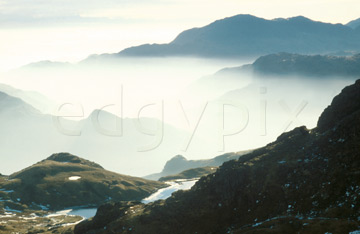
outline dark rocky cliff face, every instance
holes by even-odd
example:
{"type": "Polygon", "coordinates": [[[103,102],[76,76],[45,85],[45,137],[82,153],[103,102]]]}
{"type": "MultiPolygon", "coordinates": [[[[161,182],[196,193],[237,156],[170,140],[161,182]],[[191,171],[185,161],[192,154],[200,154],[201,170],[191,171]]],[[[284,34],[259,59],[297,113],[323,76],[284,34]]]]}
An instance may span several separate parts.
{"type": "Polygon", "coordinates": [[[353,119],[356,114],[360,109],[360,80],[357,80],[355,84],[351,86],[344,88],[340,95],[336,96],[333,100],[330,106],[327,107],[322,114],[319,119],[317,129],[318,131],[323,132],[330,129],[332,126],[336,126],[340,122],[345,119],[349,119],[349,118],[353,119]]]}
{"type": "Polygon", "coordinates": [[[226,162],[214,173],[200,179],[190,191],[177,191],[169,199],[147,204],[132,204],[112,203],[100,208],[94,219],[78,224],[75,229],[75,233],[261,233],[346,233],[358,229],[360,222],[360,79],[355,84],[345,88],[319,118],[318,127],[312,130],[300,127],[283,134],[274,142],[234,161],[226,162]],[[106,219],[100,219],[107,214],[114,214],[106,219]]]}

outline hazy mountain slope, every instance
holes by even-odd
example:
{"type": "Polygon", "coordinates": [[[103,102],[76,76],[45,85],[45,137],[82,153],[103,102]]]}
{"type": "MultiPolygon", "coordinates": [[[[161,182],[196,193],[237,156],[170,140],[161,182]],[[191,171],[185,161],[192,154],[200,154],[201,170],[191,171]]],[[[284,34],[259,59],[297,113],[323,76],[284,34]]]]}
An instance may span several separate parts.
{"type": "MultiPolygon", "coordinates": [[[[227,143],[239,147],[236,149],[258,148],[273,141],[281,134],[285,131],[288,131],[295,127],[305,125],[309,128],[314,128],[317,123],[316,119],[341,89],[343,87],[353,83],[356,79],[355,77],[333,76],[318,77],[314,75],[284,74],[280,75],[276,74],[269,74],[249,71],[250,69],[243,71],[243,67],[238,67],[233,69],[224,69],[210,76],[205,77],[191,84],[184,93],[199,94],[200,98],[205,97],[209,97],[202,99],[204,102],[210,100],[214,105],[224,103],[225,105],[225,117],[227,126],[239,129],[240,125],[246,126],[241,133],[227,139],[227,143]],[[216,90],[210,94],[218,94],[213,96],[206,96],[202,94],[208,90],[216,90]],[[226,85],[228,87],[221,92],[215,92],[226,85]]],[[[218,121],[217,115],[219,112],[219,108],[207,109],[213,118],[207,126],[214,126],[218,121]]],[[[215,128],[210,128],[211,136],[218,134],[215,128]]],[[[315,64],[312,69],[316,70],[317,66],[315,64]]],[[[231,150],[235,152],[236,148],[231,150]]]]}
{"type": "Polygon", "coordinates": [[[360,18],[353,20],[346,24],[346,26],[348,26],[354,29],[360,26],[360,18]]]}
{"type": "Polygon", "coordinates": [[[23,115],[27,114],[34,115],[40,114],[41,113],[30,105],[24,102],[19,98],[16,98],[9,95],[3,92],[0,92],[0,110],[1,114],[6,114],[7,110],[10,110],[19,115],[23,115]]]}
{"type": "MultiPolygon", "coordinates": [[[[2,157],[2,162],[0,166],[0,170],[2,174],[8,174],[21,169],[33,163],[42,159],[46,155],[52,154],[54,152],[60,152],[66,149],[65,145],[69,144],[73,139],[60,133],[55,126],[51,115],[45,115],[20,99],[8,95],[3,93],[0,93],[0,150],[2,157]],[[31,157],[28,156],[31,152],[31,157]]],[[[72,127],[77,124],[74,121],[62,120],[62,124],[67,127],[72,127]]]]}
{"type": "Polygon", "coordinates": [[[159,170],[166,161],[168,155],[173,155],[181,147],[183,132],[157,119],[146,118],[136,119],[120,118],[105,111],[95,111],[88,118],[78,121],[74,121],[43,114],[20,99],[0,92],[0,152],[3,160],[0,166],[0,173],[5,174],[10,174],[38,161],[54,152],[69,152],[79,155],[85,155],[87,159],[101,163],[105,168],[125,174],[142,175],[159,170]],[[155,130],[160,126],[156,136],[145,135],[144,131],[155,130]],[[117,123],[122,123],[122,133],[115,127],[117,123]]]}
{"type": "Polygon", "coordinates": [[[347,233],[358,229],[359,224],[360,160],[360,111],[358,101],[360,90],[360,79],[354,84],[347,87],[334,99],[330,107],[325,110],[319,119],[318,128],[310,130],[300,127],[283,134],[274,142],[234,161],[226,162],[214,173],[200,179],[190,191],[178,191],[166,200],[148,204],[108,204],[99,208],[97,215],[92,220],[83,222],[76,226],[75,233],[109,233],[117,232],[128,233],[259,233],[347,233]]]}
{"type": "MultiPolygon", "coordinates": [[[[313,21],[301,16],[286,19],[278,18],[280,19],[267,20],[249,15],[238,15],[215,21],[207,26],[187,30],[179,34],[173,41],[168,44],[147,44],[129,48],[122,51],[116,55],[121,56],[191,56],[222,57],[257,56],[272,53],[282,52],[299,53],[325,53],[349,50],[360,51],[360,34],[355,30],[350,27],[339,24],[332,24],[313,21]]],[[[94,56],[92,59],[98,60],[100,56],[94,56]]],[[[108,58],[114,55],[103,55],[108,58]]]]}
{"type": "Polygon", "coordinates": [[[43,60],[45,61],[42,61],[31,63],[27,65],[23,66],[20,68],[19,69],[23,71],[27,71],[33,69],[43,68],[47,68],[60,69],[58,68],[64,69],[71,68],[72,66],[72,64],[65,62],[56,62],[47,60],[43,60]]]}
{"type": "Polygon", "coordinates": [[[228,153],[215,157],[216,158],[197,160],[187,160],[184,156],[180,155],[175,156],[168,161],[166,163],[162,171],[162,172],[149,175],[144,177],[148,179],[157,180],[161,177],[177,174],[186,170],[190,169],[206,167],[215,167],[219,166],[225,162],[230,160],[237,159],[241,156],[251,152],[251,150],[247,150],[249,151],[242,151],[234,153],[228,153]]]}
{"type": "Polygon", "coordinates": [[[237,75],[238,77],[242,74],[247,74],[251,73],[260,76],[275,76],[273,75],[282,76],[299,76],[315,78],[326,77],[340,77],[345,78],[349,77],[351,78],[360,76],[360,54],[345,57],[345,56],[314,55],[304,55],[285,53],[279,53],[275,54],[271,54],[259,57],[254,63],[240,67],[226,68],[221,70],[214,75],[215,76],[221,77],[227,74],[237,75]]]}
{"type": "Polygon", "coordinates": [[[31,91],[25,91],[17,89],[14,88],[8,85],[2,84],[0,84],[0,91],[9,95],[13,97],[16,97],[21,99],[32,106],[36,109],[39,110],[44,113],[47,113],[51,111],[51,108],[55,106],[55,103],[43,95],[37,92],[31,91]]]}
{"type": "Polygon", "coordinates": [[[2,183],[1,187],[7,190],[13,190],[10,194],[11,199],[30,206],[37,204],[43,205],[51,209],[63,209],[67,207],[80,206],[97,206],[107,201],[113,200],[116,201],[140,200],[146,197],[158,189],[167,185],[154,181],[150,181],[140,178],[127,176],[108,171],[97,164],[67,153],[55,154],[44,160],[9,176],[8,180],[2,183]]]}

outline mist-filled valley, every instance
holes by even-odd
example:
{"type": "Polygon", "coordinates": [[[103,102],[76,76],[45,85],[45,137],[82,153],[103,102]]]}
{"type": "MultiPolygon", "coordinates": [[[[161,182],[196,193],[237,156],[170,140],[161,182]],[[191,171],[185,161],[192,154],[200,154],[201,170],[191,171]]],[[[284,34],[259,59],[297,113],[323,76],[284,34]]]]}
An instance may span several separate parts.
{"type": "Polygon", "coordinates": [[[223,68],[240,66],[254,62],[251,58],[234,60],[190,58],[115,58],[104,61],[95,61],[61,65],[43,62],[33,64],[8,72],[2,76],[3,83],[19,89],[17,97],[16,105],[2,99],[2,153],[7,158],[1,169],[2,174],[10,174],[35,162],[54,152],[70,152],[100,163],[108,169],[129,175],[142,176],[160,171],[167,160],[178,153],[190,159],[203,159],[213,157],[225,152],[233,152],[261,147],[274,140],[280,134],[297,126],[304,125],[310,128],[314,127],[321,112],[341,89],[353,81],[353,77],[310,77],[299,75],[261,75],[247,70],[234,72],[224,72],[223,68]]]}

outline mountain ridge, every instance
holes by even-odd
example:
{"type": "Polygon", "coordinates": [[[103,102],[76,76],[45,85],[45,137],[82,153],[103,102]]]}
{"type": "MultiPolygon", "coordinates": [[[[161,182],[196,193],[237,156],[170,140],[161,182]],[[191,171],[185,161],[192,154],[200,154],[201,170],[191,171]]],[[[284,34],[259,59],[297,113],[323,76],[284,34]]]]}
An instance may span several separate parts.
{"type": "MultiPolygon", "coordinates": [[[[325,53],[348,50],[355,50],[360,51],[360,44],[358,41],[360,34],[352,28],[346,25],[325,23],[312,20],[302,16],[293,17],[285,19],[281,18],[268,20],[250,15],[237,15],[215,21],[203,27],[189,29],[182,32],[172,41],[167,44],[145,44],[124,49],[118,53],[104,55],[105,58],[120,56],[183,56],[228,57],[260,56],[266,54],[282,52],[297,53],[307,53],[311,54],[320,53],[325,53]]],[[[101,55],[92,58],[100,59],[101,55]]]]}

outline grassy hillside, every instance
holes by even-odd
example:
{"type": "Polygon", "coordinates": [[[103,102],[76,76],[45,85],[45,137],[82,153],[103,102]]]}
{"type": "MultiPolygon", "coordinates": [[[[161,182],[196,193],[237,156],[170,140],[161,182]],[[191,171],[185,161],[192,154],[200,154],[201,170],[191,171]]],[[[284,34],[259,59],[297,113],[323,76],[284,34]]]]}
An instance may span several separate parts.
{"type": "Polygon", "coordinates": [[[105,170],[100,165],[75,156],[67,153],[55,154],[46,159],[10,176],[6,180],[1,182],[0,187],[13,192],[7,194],[12,200],[19,201],[23,204],[33,207],[37,205],[42,205],[52,209],[62,209],[67,207],[80,206],[97,206],[107,201],[113,200],[116,201],[141,200],[158,189],[167,186],[163,183],[119,174],[105,170]]]}

